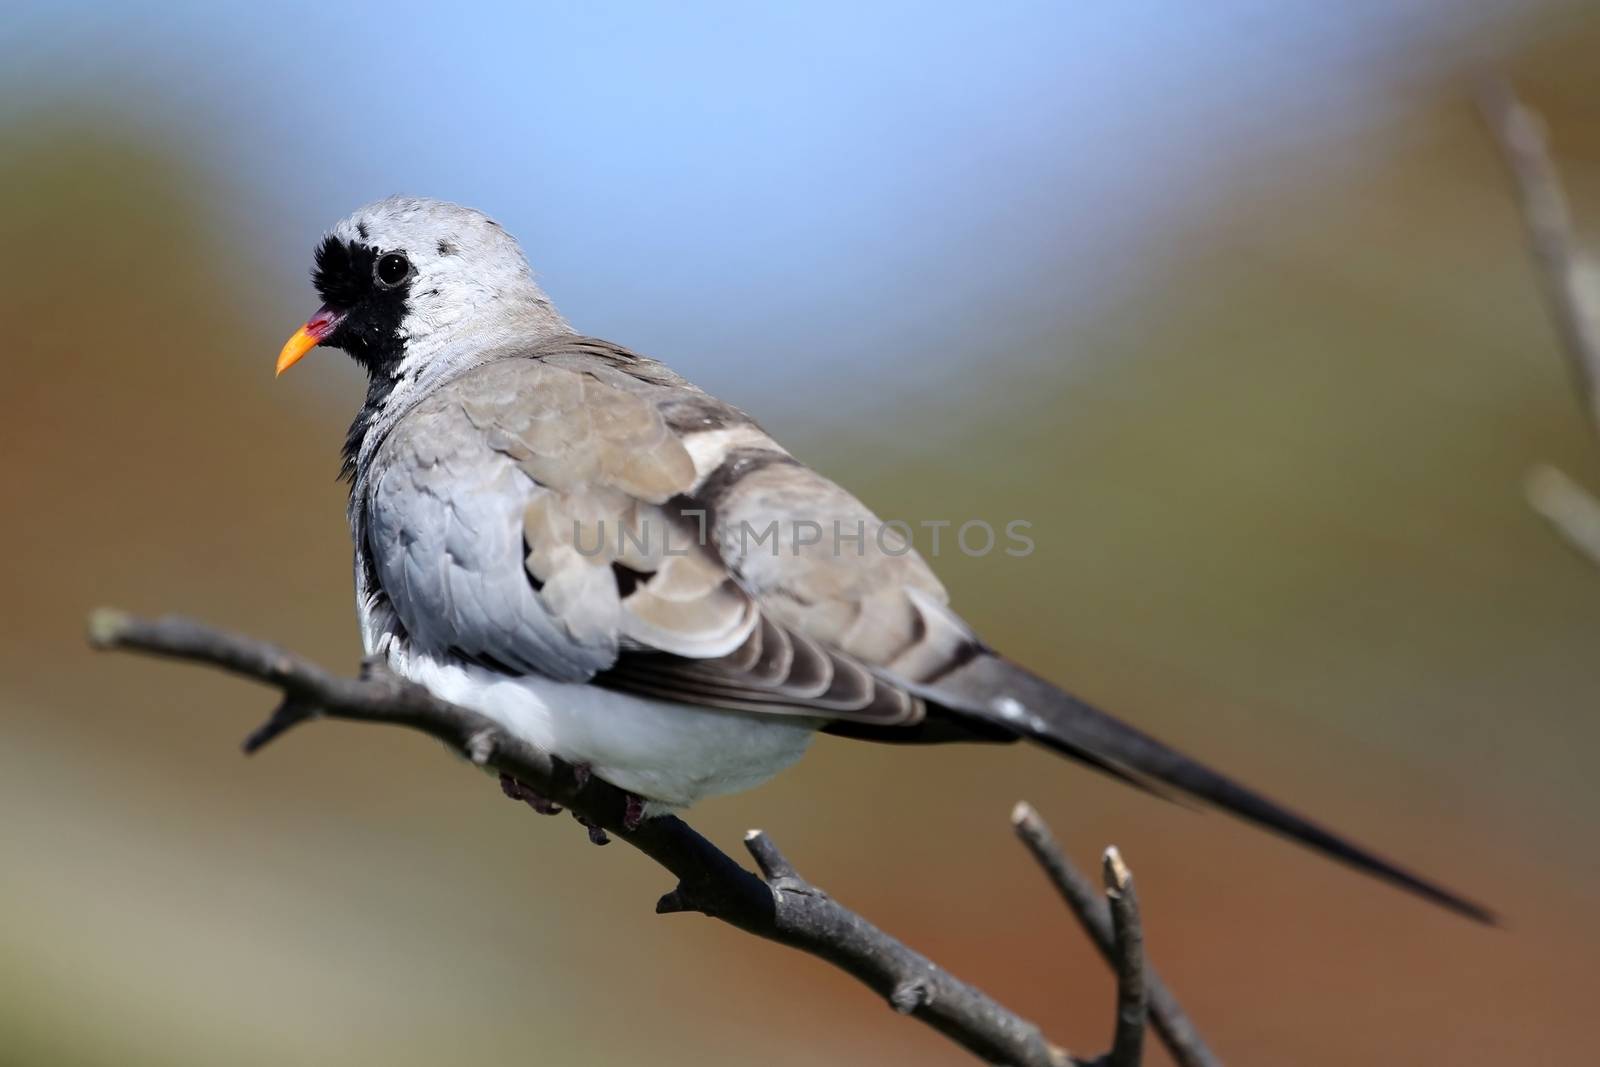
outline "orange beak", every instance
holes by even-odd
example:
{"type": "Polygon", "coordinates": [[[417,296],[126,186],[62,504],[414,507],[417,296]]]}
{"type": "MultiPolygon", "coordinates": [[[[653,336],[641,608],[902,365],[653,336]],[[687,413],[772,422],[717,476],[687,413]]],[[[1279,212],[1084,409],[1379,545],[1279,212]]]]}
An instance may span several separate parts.
{"type": "Polygon", "coordinates": [[[323,307],[290,337],[277,358],[275,375],[280,375],[306,355],[310,350],[327,339],[343,319],[343,315],[323,307]]]}

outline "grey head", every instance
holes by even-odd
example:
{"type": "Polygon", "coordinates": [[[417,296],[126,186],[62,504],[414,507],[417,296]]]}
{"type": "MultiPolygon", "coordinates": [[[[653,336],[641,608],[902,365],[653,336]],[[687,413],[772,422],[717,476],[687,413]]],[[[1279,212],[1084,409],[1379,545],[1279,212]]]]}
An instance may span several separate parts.
{"type": "Polygon", "coordinates": [[[353,465],[364,439],[399,416],[439,383],[474,365],[572,330],[537,284],[521,247],[504,229],[480,211],[437,200],[395,196],[369,204],[337,223],[317,246],[312,281],[324,304],[282,349],[276,369],[281,373],[318,345],[342,349],[367,371],[370,387],[347,443],[347,466],[353,465]]]}

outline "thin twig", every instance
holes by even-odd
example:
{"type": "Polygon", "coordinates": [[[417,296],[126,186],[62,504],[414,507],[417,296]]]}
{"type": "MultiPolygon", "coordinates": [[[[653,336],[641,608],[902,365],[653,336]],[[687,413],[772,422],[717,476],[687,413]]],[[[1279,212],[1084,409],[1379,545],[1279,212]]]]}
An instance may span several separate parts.
{"type": "Polygon", "coordinates": [[[1600,502],[1571,478],[1553,466],[1541,464],[1531,468],[1524,480],[1524,491],[1530,506],[1541,516],[1576,550],[1596,564],[1600,564],[1600,502]]]}
{"type": "Polygon", "coordinates": [[[242,751],[248,755],[253,754],[297,725],[316,717],[319,711],[315,706],[296,696],[286,695],[264,723],[245,737],[241,745],[242,751]]]}
{"type": "Polygon", "coordinates": [[[1549,151],[1542,119],[1522,103],[1505,79],[1495,78],[1485,81],[1479,90],[1479,108],[1518,190],[1523,220],[1546,294],[1562,339],[1568,363],[1593,428],[1600,433],[1600,284],[1595,267],[1578,243],[1563,187],[1549,151]]]}
{"type": "Polygon", "coordinates": [[[90,618],[90,640],[97,648],[132,650],[213,666],[278,688],[285,699],[266,724],[251,735],[259,746],[311,717],[403,726],[431,735],[481,767],[502,772],[645,853],[678,878],[677,887],[659,900],[657,912],[696,911],[830,962],[869,986],[899,1012],[916,1017],[987,1062],[1030,1067],[1062,1067],[1079,1062],[1045,1040],[1039,1028],[909,948],[805,881],[765,835],[753,830],[745,844],[765,877],[751,873],[674,815],[630,822],[627,793],[532,748],[478,713],[441,700],[384,670],[371,668],[359,680],[338,676],[270,644],[173,616],[150,621],[102,609],[90,618]]]}
{"type": "MultiPolygon", "coordinates": [[[[1542,119],[1522,103],[1506,80],[1492,77],[1479,88],[1479,109],[1518,190],[1522,217],[1549,308],[1557,326],[1570,374],[1592,431],[1600,436],[1600,271],[1579,243],[1560,177],[1549,150],[1542,119]]],[[[1568,542],[1595,563],[1600,564],[1600,501],[1563,473],[1547,465],[1532,469],[1524,481],[1528,504],[1568,542]]]]}
{"type": "Polygon", "coordinates": [[[1103,878],[1113,926],[1115,965],[1117,976],[1117,1016],[1112,1049],[1107,1059],[1109,1067],[1140,1067],[1147,1014],[1147,991],[1143,932],[1131,872],[1122,861],[1119,851],[1114,846],[1107,849],[1103,858],[1103,878]]]}
{"type": "MultiPolygon", "coordinates": [[[[1092,882],[1074,868],[1054,838],[1048,826],[1030,805],[1020,802],[1013,811],[1012,821],[1017,834],[1039,864],[1108,964],[1120,971],[1117,938],[1110,908],[1092,882]]],[[[1146,962],[1143,975],[1149,1017],[1164,1045],[1180,1067],[1221,1067],[1221,1062],[1207,1046],[1180,1005],[1153,968],[1146,962]]]]}

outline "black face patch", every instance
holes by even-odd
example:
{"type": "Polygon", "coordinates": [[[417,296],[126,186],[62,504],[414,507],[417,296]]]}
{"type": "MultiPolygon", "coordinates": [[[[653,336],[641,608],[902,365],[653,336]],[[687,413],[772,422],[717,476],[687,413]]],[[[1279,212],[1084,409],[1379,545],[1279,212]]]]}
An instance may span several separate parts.
{"type": "Polygon", "coordinates": [[[345,351],[365,367],[373,380],[386,380],[403,356],[403,343],[399,335],[411,283],[409,278],[394,286],[379,285],[374,272],[381,252],[365,244],[327,237],[316,250],[312,281],[325,306],[345,317],[324,343],[345,351]]]}
{"type": "Polygon", "coordinates": [[[395,249],[378,250],[362,242],[348,242],[329,236],[316,248],[312,281],[325,306],[343,316],[338,327],[321,343],[344,350],[367,370],[369,382],[366,400],[346,435],[341,475],[354,481],[357,457],[368,429],[395,386],[397,369],[404,356],[404,345],[399,332],[404,319],[414,274],[392,285],[379,284],[377,265],[382,256],[403,251],[395,249]]]}

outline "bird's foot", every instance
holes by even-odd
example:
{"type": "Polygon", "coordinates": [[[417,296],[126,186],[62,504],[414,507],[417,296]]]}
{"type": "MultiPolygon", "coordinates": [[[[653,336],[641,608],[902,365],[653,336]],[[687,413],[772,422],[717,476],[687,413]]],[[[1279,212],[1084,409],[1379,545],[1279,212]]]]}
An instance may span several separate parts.
{"type": "MultiPolygon", "coordinates": [[[[630,833],[638,828],[644,820],[644,798],[632,793],[626,793],[623,821],[623,831],[630,833]]],[[[574,810],[573,816],[588,832],[591,842],[596,845],[604,845],[609,843],[609,836],[605,830],[574,810]]]]}
{"type": "MultiPolygon", "coordinates": [[[[623,818],[623,832],[631,832],[637,829],[645,819],[645,799],[637,794],[625,792],[625,806],[623,818]]],[[[568,765],[571,770],[576,787],[580,791],[586,788],[594,776],[591,764],[584,762],[573,762],[568,765]]],[[[598,844],[605,844],[603,829],[591,825],[580,817],[579,821],[589,828],[591,837],[598,844]]]]}
{"type": "Polygon", "coordinates": [[[520,781],[505,773],[500,774],[500,784],[503,792],[508,798],[524,802],[536,812],[542,815],[557,815],[563,810],[561,806],[537,793],[520,781]]]}
{"type": "Polygon", "coordinates": [[[625,830],[631,832],[637,829],[644,820],[644,799],[638,795],[630,792],[626,794],[626,803],[623,824],[625,830]]]}
{"type": "MultiPolygon", "coordinates": [[[[560,805],[538,793],[524,783],[509,774],[500,773],[500,785],[506,797],[525,803],[536,812],[543,815],[556,815],[564,810],[560,805]]],[[[625,793],[625,805],[622,822],[622,831],[630,833],[641,826],[645,818],[645,799],[637,794],[625,793]]],[[[597,845],[608,844],[609,837],[604,828],[574,810],[571,815],[587,830],[591,842],[597,845]]],[[[580,789],[587,785],[593,773],[588,765],[579,763],[572,765],[580,789]]]]}
{"type": "Polygon", "coordinates": [[[590,764],[585,762],[577,762],[570,765],[577,789],[582,790],[587,786],[592,776],[592,769],[590,764]]]}
{"type": "Polygon", "coordinates": [[[603,828],[575,811],[572,816],[587,830],[591,843],[595,845],[605,845],[609,843],[609,837],[603,828]]]}

